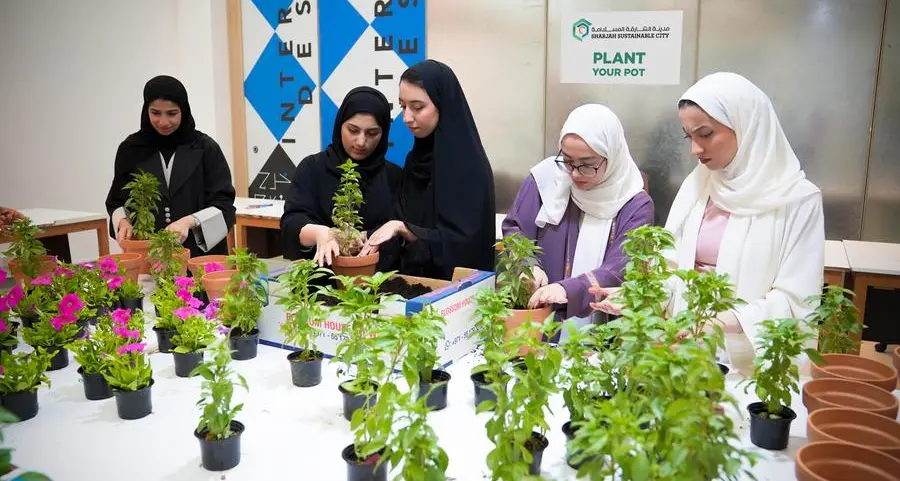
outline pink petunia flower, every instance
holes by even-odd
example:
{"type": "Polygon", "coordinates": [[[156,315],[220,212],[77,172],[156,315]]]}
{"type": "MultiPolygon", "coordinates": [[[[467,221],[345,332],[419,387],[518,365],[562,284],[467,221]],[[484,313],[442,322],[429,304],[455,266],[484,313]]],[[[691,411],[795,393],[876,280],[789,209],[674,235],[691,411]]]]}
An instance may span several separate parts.
{"type": "Polygon", "coordinates": [[[84,307],[85,305],[81,300],[77,293],[71,293],[66,295],[65,295],[59,303],[58,305],[60,313],[72,313],[76,312],[84,307]]]}
{"type": "Polygon", "coordinates": [[[174,280],[174,284],[181,289],[191,289],[195,286],[193,278],[182,276],[177,276],[174,280]]]}
{"type": "Polygon", "coordinates": [[[8,298],[7,296],[0,296],[0,313],[4,313],[9,311],[10,310],[8,298]]]}
{"type": "Polygon", "coordinates": [[[0,318],[0,332],[4,332],[5,333],[9,332],[9,327],[6,322],[1,316],[0,318]]]}
{"type": "Polygon", "coordinates": [[[140,353],[144,351],[146,344],[139,342],[137,343],[133,343],[122,346],[118,349],[118,354],[123,355],[134,352],[135,353],[140,353]]]}
{"type": "Polygon", "coordinates": [[[164,267],[163,266],[159,261],[153,261],[151,264],[151,268],[154,272],[158,272],[162,271],[164,267]]]}
{"type": "Polygon", "coordinates": [[[51,319],[51,324],[57,332],[58,331],[62,330],[63,326],[69,324],[76,322],[77,318],[70,313],[63,312],[57,316],[51,319]]]}
{"type": "Polygon", "coordinates": [[[105,273],[118,273],[118,267],[114,259],[106,257],[100,260],[98,264],[101,270],[105,273]]]}
{"type": "Polygon", "coordinates": [[[32,285],[43,285],[48,286],[52,284],[52,281],[50,276],[49,275],[45,275],[34,279],[31,282],[32,285]]]}
{"type": "Polygon", "coordinates": [[[211,320],[215,318],[219,309],[218,301],[212,300],[206,307],[203,311],[203,314],[206,319],[211,320]]]}
{"type": "Polygon", "coordinates": [[[124,338],[129,339],[140,339],[141,335],[140,331],[136,329],[128,329],[122,325],[117,325],[113,327],[113,332],[117,335],[124,338]]]}
{"type": "Polygon", "coordinates": [[[24,293],[22,288],[20,285],[16,285],[7,295],[6,298],[7,304],[10,309],[13,309],[17,307],[19,303],[24,297],[24,293]]]}
{"type": "Polygon", "coordinates": [[[226,335],[230,332],[231,328],[227,326],[220,324],[217,326],[217,330],[221,335],[226,335]]]}
{"type": "Polygon", "coordinates": [[[122,325],[126,324],[130,321],[131,317],[131,309],[120,309],[115,310],[112,314],[112,319],[115,324],[122,325]]]}
{"type": "Polygon", "coordinates": [[[69,279],[73,278],[74,272],[62,266],[58,266],[54,271],[54,275],[58,277],[65,277],[69,279]]]}
{"type": "Polygon", "coordinates": [[[203,268],[205,273],[208,273],[220,271],[224,270],[224,266],[221,264],[217,262],[209,262],[205,264],[204,263],[203,268]]]}
{"type": "Polygon", "coordinates": [[[176,295],[183,301],[187,303],[192,296],[191,292],[183,288],[176,291],[176,295]]]}
{"type": "Polygon", "coordinates": [[[8,275],[6,271],[2,269],[0,269],[0,284],[1,284],[5,283],[8,278],[8,275]]]}
{"type": "Polygon", "coordinates": [[[124,277],[116,275],[111,277],[107,279],[107,285],[108,289],[113,290],[119,289],[124,281],[124,277]]]}
{"type": "Polygon", "coordinates": [[[201,314],[197,309],[189,306],[185,306],[177,309],[172,312],[175,316],[183,320],[185,320],[193,316],[201,314]]]}

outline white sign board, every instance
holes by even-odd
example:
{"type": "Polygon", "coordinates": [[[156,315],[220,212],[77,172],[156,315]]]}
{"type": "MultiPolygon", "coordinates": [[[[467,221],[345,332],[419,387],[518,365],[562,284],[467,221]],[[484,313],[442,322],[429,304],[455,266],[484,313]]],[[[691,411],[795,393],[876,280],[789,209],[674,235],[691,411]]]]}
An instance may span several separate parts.
{"type": "Polygon", "coordinates": [[[683,17],[683,11],[639,11],[633,12],[613,12],[575,13],[562,15],[560,78],[562,83],[665,85],[675,85],[680,83],[680,76],[683,17]]]}

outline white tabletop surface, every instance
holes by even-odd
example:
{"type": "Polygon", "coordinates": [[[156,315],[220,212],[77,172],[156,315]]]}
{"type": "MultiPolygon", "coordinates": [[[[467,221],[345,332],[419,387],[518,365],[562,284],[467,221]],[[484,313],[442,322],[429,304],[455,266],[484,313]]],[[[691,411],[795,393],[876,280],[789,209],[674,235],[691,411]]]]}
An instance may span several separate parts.
{"type": "Polygon", "coordinates": [[[842,241],[826,240],[825,245],[824,267],[827,269],[848,271],[850,267],[846,252],[842,241]]]}
{"type": "Polygon", "coordinates": [[[900,276],[900,244],[843,240],[843,242],[851,270],[858,272],[900,276]]]}
{"type": "Polygon", "coordinates": [[[264,218],[280,219],[283,214],[285,201],[281,200],[258,199],[254,198],[236,197],[234,204],[238,215],[243,215],[264,218]]]}
{"type": "Polygon", "coordinates": [[[32,220],[34,224],[44,227],[54,225],[67,225],[82,222],[98,220],[104,220],[108,217],[103,213],[97,213],[44,208],[31,208],[18,210],[25,216],[32,220]]]}

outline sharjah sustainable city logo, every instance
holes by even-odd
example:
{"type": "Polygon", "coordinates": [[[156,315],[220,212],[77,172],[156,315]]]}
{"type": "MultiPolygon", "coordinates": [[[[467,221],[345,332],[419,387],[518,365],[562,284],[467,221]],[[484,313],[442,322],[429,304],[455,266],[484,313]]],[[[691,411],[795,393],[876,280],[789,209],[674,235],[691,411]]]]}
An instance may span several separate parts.
{"type": "Polygon", "coordinates": [[[574,23],[572,29],[572,34],[575,39],[582,42],[584,38],[588,36],[590,30],[591,22],[583,18],[574,23]]]}

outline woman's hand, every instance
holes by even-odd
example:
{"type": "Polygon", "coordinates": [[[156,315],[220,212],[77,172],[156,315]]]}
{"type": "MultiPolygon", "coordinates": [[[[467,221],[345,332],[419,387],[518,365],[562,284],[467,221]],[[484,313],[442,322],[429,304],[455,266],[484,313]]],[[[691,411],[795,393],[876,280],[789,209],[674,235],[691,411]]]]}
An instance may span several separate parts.
{"type": "Polygon", "coordinates": [[[195,219],[193,215],[187,215],[176,221],[169,224],[165,230],[175,233],[178,239],[178,242],[183,244],[187,237],[191,228],[195,226],[195,219]]]}
{"type": "Polygon", "coordinates": [[[599,311],[612,315],[620,315],[623,306],[618,293],[619,293],[620,288],[591,287],[588,292],[598,298],[598,302],[593,302],[589,304],[593,309],[599,311]],[[599,299],[601,296],[606,298],[601,301],[599,299]]]}
{"type": "Polygon", "coordinates": [[[116,226],[116,241],[120,244],[125,240],[129,240],[132,238],[133,228],[131,224],[127,218],[122,218],[119,222],[118,226],[116,226]]]}
{"type": "Polygon", "coordinates": [[[536,291],[545,286],[547,286],[549,282],[547,274],[538,266],[532,266],[532,290],[536,292],[536,291]]]}
{"type": "Polygon", "coordinates": [[[3,228],[11,224],[17,220],[24,219],[24,215],[18,211],[14,209],[0,206],[0,228],[3,228]]]}
{"type": "Polygon", "coordinates": [[[393,220],[386,223],[372,234],[366,241],[362,249],[358,255],[363,256],[369,255],[377,252],[382,244],[389,241],[393,238],[399,235],[404,237],[407,241],[411,242],[415,240],[415,236],[408,230],[402,221],[393,220]]]}
{"type": "Polygon", "coordinates": [[[528,306],[533,309],[546,305],[553,304],[567,304],[567,295],[566,291],[562,285],[554,282],[553,284],[545,285],[534,292],[529,301],[528,306]]]}
{"type": "Polygon", "coordinates": [[[331,229],[321,229],[316,236],[316,252],[314,256],[314,260],[320,268],[332,264],[334,258],[340,254],[340,250],[339,245],[331,229]]]}

